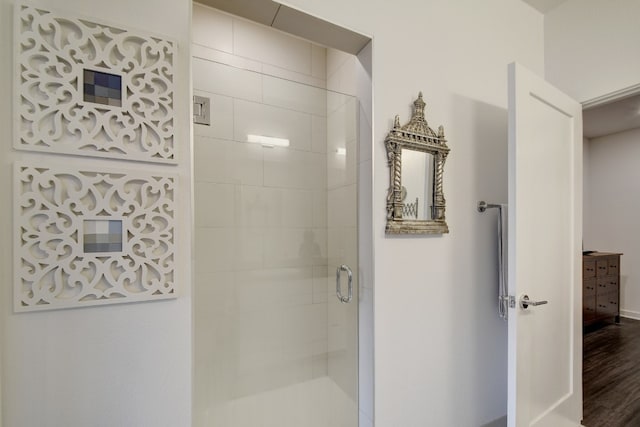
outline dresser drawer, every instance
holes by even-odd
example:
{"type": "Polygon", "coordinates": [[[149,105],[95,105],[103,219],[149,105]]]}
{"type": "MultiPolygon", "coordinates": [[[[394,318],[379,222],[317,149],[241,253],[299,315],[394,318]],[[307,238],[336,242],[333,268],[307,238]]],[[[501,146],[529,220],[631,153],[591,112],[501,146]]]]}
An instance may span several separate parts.
{"type": "Polygon", "coordinates": [[[596,299],[594,295],[589,297],[583,297],[583,322],[587,322],[596,319],[596,299]]]}
{"type": "Polygon", "coordinates": [[[613,292],[608,294],[601,297],[597,297],[596,301],[597,305],[596,310],[597,316],[617,316],[619,311],[618,306],[618,292],[613,292]]]}
{"type": "Polygon", "coordinates": [[[585,279],[583,283],[583,297],[596,296],[597,281],[595,277],[589,279],[585,279]]]}
{"type": "Polygon", "coordinates": [[[608,262],[606,259],[596,260],[596,276],[604,276],[608,275],[608,262]]]}
{"type": "Polygon", "coordinates": [[[585,279],[589,278],[597,276],[596,275],[596,262],[593,260],[589,260],[587,261],[583,261],[583,278],[585,279]]]}
{"type": "Polygon", "coordinates": [[[603,295],[613,291],[618,292],[618,281],[616,276],[605,276],[603,277],[598,277],[596,280],[596,295],[603,295]]]}

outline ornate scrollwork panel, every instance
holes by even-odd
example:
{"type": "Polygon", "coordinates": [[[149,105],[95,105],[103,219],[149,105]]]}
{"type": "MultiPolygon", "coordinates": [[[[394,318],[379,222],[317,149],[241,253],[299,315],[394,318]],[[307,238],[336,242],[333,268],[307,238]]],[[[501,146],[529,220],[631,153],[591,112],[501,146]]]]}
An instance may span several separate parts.
{"type": "Polygon", "coordinates": [[[63,167],[46,167],[17,163],[14,170],[15,206],[15,268],[14,307],[16,311],[25,311],[176,298],[174,262],[174,205],[176,177],[165,174],[147,174],[131,170],[108,170],[96,171],[63,167]]]}
{"type": "Polygon", "coordinates": [[[16,127],[14,147],[18,149],[176,164],[174,133],[174,59],[176,55],[176,45],[173,41],[76,17],[61,14],[24,4],[16,4],[16,31],[15,50],[16,66],[15,97],[16,127]]]}

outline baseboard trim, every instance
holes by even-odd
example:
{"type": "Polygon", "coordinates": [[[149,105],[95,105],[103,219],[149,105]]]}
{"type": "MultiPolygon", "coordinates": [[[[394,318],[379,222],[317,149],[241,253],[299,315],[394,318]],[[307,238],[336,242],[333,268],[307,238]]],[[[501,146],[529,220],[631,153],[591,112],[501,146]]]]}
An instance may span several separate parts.
{"type": "Polygon", "coordinates": [[[640,320],[640,312],[629,310],[620,310],[620,316],[623,317],[636,320],[640,320]]]}
{"type": "Polygon", "coordinates": [[[505,415],[495,420],[481,426],[482,427],[506,427],[507,425],[507,415],[505,415]]]}

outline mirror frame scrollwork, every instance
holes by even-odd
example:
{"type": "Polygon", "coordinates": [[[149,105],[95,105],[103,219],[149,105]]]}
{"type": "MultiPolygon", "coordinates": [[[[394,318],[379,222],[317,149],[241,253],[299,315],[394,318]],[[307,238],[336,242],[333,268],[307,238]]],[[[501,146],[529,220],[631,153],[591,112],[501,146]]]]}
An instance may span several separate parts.
{"type": "Polygon", "coordinates": [[[390,168],[390,184],[387,197],[387,217],[386,234],[439,234],[448,233],[449,229],[445,219],[445,200],[443,192],[443,180],[444,164],[450,150],[446,143],[443,126],[439,126],[437,133],[429,127],[424,114],[425,103],[421,91],[414,104],[414,111],[410,121],[401,127],[399,116],[396,115],[393,127],[385,139],[388,163],[390,168]],[[403,219],[402,174],[402,148],[420,152],[424,152],[432,155],[434,159],[433,200],[431,220],[403,219]]]}

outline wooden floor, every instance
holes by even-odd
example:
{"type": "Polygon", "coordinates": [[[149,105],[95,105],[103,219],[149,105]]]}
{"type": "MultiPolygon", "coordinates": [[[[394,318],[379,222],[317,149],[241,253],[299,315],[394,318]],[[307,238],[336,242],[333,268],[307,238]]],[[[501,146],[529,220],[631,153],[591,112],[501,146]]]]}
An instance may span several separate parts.
{"type": "Polygon", "coordinates": [[[640,321],[622,318],[620,326],[612,323],[588,331],[584,337],[583,386],[584,400],[583,425],[587,427],[640,427],[640,321]]]}

